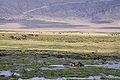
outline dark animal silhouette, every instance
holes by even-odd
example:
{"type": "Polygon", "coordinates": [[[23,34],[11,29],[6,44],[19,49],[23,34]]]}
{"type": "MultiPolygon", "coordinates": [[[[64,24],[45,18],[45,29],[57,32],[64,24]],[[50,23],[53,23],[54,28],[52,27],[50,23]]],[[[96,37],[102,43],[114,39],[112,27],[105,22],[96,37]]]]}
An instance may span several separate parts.
{"type": "Polygon", "coordinates": [[[70,66],[75,67],[85,67],[83,66],[85,65],[80,62],[74,63],[76,62],[72,63],[71,62],[70,66]]]}

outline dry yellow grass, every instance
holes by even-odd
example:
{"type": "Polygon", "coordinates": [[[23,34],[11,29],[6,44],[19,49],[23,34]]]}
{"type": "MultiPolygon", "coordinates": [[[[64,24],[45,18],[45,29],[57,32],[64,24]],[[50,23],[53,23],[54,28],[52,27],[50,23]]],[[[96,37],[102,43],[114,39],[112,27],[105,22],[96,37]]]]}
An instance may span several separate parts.
{"type": "Polygon", "coordinates": [[[115,36],[110,34],[110,33],[93,33],[73,32],[60,32],[56,31],[58,32],[0,32],[0,35],[4,35],[5,36],[0,36],[0,49],[31,49],[48,50],[58,50],[62,51],[79,52],[88,52],[105,53],[116,52],[120,52],[120,37],[119,35],[115,35],[115,36]],[[22,38],[22,36],[29,36],[25,39],[27,40],[19,40],[11,39],[10,36],[14,36],[22,38]],[[36,35],[37,35],[37,37],[33,36],[36,35]],[[32,35],[32,36],[29,35],[33,34],[32,35]],[[52,41],[53,40],[55,41],[52,41]]]}

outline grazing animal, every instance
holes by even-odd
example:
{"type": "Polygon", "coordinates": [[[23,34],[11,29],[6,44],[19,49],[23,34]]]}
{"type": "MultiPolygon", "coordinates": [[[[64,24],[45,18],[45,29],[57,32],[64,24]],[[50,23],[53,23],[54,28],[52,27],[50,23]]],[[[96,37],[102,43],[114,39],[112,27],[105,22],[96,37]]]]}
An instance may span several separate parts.
{"type": "Polygon", "coordinates": [[[84,66],[81,62],[75,63],[76,62],[72,63],[71,62],[70,66],[75,67],[84,67],[84,66]]]}

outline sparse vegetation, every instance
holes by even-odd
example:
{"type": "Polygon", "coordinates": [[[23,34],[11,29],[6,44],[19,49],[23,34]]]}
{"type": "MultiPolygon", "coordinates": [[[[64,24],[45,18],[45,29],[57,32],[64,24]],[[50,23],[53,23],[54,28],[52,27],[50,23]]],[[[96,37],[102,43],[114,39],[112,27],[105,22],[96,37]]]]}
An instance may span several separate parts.
{"type": "MultiPolygon", "coordinates": [[[[60,65],[70,63],[75,60],[80,60],[84,64],[104,64],[108,62],[106,61],[119,61],[120,59],[120,35],[97,33],[94,35],[90,35],[93,33],[89,33],[71,32],[57,32],[51,33],[53,32],[47,33],[44,32],[40,33],[21,33],[23,32],[17,33],[11,33],[7,32],[9,33],[0,33],[0,70],[8,70],[12,72],[17,72],[21,74],[22,78],[26,79],[31,78],[35,76],[49,78],[68,77],[81,77],[98,76],[98,75],[107,80],[110,80],[99,74],[102,73],[108,75],[120,76],[120,70],[118,69],[110,69],[99,67],[92,67],[94,66],[89,67],[73,68],[69,68],[54,70],[41,70],[42,67],[53,68],[48,65],[55,65],[53,64],[60,65]],[[25,69],[30,68],[33,70],[28,71],[25,69]]],[[[9,76],[10,80],[16,80],[20,77],[13,76],[15,77],[10,77],[9,76]]],[[[0,76],[0,79],[9,79],[2,76],[0,76]]]]}
{"type": "Polygon", "coordinates": [[[29,49],[30,50],[34,49],[39,50],[37,49],[48,50],[59,50],[73,52],[80,52],[87,53],[85,52],[102,53],[116,53],[116,54],[120,52],[120,36],[118,35],[114,35],[114,36],[110,34],[108,36],[107,34],[103,35],[95,35],[97,36],[90,35],[92,33],[89,33],[89,35],[83,34],[85,33],[78,33],[78,31],[76,35],[76,33],[69,33],[61,32],[61,34],[57,33],[54,32],[54,34],[50,34],[44,33],[46,34],[38,33],[40,34],[30,33],[26,34],[22,33],[0,33],[0,49],[20,49],[25,50],[29,49]],[[5,36],[2,36],[3,35],[5,36]]]}

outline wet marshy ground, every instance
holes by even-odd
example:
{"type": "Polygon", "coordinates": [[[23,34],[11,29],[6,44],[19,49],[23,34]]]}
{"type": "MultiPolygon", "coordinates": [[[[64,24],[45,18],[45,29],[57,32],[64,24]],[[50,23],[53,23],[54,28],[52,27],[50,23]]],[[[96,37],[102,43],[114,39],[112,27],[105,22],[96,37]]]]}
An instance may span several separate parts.
{"type": "Polygon", "coordinates": [[[8,55],[10,54],[4,55],[2,54],[0,57],[0,79],[6,78],[4,79],[8,80],[11,79],[22,80],[26,79],[33,80],[45,80],[49,79],[56,80],[64,80],[75,79],[73,80],[80,79],[84,79],[82,80],[89,79],[96,79],[94,80],[106,79],[113,78],[111,79],[117,78],[115,79],[120,79],[120,61],[119,59],[113,60],[95,59],[97,60],[92,59],[86,60],[88,59],[77,59],[69,57],[65,57],[61,55],[63,57],[58,57],[49,55],[35,54],[24,54],[20,55],[18,54],[8,55]],[[85,65],[83,66],[77,66],[79,67],[68,65],[72,63],[77,63],[79,62],[85,65]]]}

